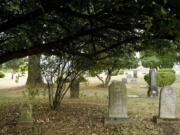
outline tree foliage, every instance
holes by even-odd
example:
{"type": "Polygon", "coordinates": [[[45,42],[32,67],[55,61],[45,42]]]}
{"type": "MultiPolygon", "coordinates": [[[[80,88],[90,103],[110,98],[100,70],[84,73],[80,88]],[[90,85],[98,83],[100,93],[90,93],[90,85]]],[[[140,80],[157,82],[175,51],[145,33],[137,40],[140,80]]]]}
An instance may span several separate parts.
{"type": "Polygon", "coordinates": [[[172,68],[177,59],[176,60],[177,56],[177,50],[176,50],[177,48],[169,41],[164,41],[162,42],[158,42],[160,43],[154,42],[156,43],[151,43],[152,46],[151,49],[146,50],[146,51],[141,52],[141,60],[142,64],[144,67],[153,68],[172,68]],[[161,45],[161,46],[162,47],[157,50],[155,50],[157,49],[152,47],[158,44],[161,45]]]}
{"type": "MultiPolygon", "coordinates": [[[[16,0],[1,0],[0,9],[0,63],[13,59],[35,54],[42,53],[58,54],[60,52],[65,52],[69,54],[93,58],[104,52],[108,54],[114,52],[121,52],[124,44],[128,43],[128,46],[137,51],[145,50],[150,47],[145,43],[148,41],[164,41],[169,40],[175,43],[174,45],[178,48],[180,36],[179,30],[180,23],[179,19],[180,7],[178,0],[166,0],[168,1],[160,0],[127,0],[129,1],[121,0],[114,0],[110,1],[98,0],[74,0],[70,1],[48,0],[24,0],[20,1],[16,0]]],[[[162,46],[158,44],[154,46],[158,51],[162,46]]]]}
{"type": "Polygon", "coordinates": [[[107,58],[96,62],[93,67],[89,70],[90,75],[95,77],[95,76],[102,82],[102,86],[107,86],[109,83],[111,79],[111,76],[115,75],[119,75],[117,74],[121,73],[121,70],[124,69],[136,68],[138,65],[138,60],[135,56],[135,53],[129,53],[131,52],[124,54],[123,56],[121,55],[118,56],[118,55],[110,57],[107,58]],[[104,73],[105,75],[105,79],[100,75],[104,73]]]}
{"type": "MultiPolygon", "coordinates": [[[[174,70],[170,69],[161,69],[157,71],[157,84],[159,87],[163,87],[168,85],[172,85],[175,81],[176,79],[176,75],[174,70]]],[[[149,84],[147,85],[150,85],[150,81],[151,79],[149,75],[150,74],[146,74],[144,77],[145,81],[149,84]]]]}
{"type": "Polygon", "coordinates": [[[5,76],[5,74],[4,73],[0,71],[0,78],[4,78],[5,76]]]}
{"type": "Polygon", "coordinates": [[[4,68],[2,69],[11,69],[15,71],[19,71],[22,66],[26,64],[27,64],[27,59],[25,58],[21,59],[17,59],[11,60],[5,63],[4,63],[2,67],[4,68]]]}
{"type": "Polygon", "coordinates": [[[44,56],[44,57],[41,64],[42,73],[47,83],[48,88],[49,102],[51,108],[53,109],[57,109],[60,105],[65,95],[71,86],[73,81],[78,78],[81,74],[83,70],[83,64],[80,63],[79,57],[73,57],[70,55],[66,54],[62,54],[58,56],[44,56]]]}

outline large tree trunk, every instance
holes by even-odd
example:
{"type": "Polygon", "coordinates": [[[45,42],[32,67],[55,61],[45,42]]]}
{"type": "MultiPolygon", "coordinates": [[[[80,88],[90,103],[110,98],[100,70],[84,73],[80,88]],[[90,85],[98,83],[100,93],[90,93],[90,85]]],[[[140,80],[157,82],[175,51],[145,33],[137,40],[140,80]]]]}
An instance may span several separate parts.
{"type": "Polygon", "coordinates": [[[32,55],[34,56],[29,56],[28,63],[29,61],[28,66],[28,76],[26,84],[29,85],[42,85],[43,83],[41,74],[40,61],[40,55],[32,55]]]}
{"type": "Polygon", "coordinates": [[[70,98],[79,98],[79,94],[80,84],[79,80],[73,80],[73,81],[70,88],[70,98]]]}

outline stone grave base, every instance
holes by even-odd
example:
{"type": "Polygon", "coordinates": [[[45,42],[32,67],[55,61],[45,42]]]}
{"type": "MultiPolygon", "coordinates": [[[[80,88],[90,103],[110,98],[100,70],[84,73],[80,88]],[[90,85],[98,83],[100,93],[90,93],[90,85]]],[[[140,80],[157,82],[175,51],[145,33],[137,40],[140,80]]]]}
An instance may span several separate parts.
{"type": "Polygon", "coordinates": [[[121,124],[127,122],[128,122],[128,118],[112,118],[106,117],[108,118],[105,118],[104,124],[107,125],[116,125],[121,124]]]}
{"type": "Polygon", "coordinates": [[[178,118],[159,118],[158,116],[154,116],[153,119],[154,122],[158,124],[163,123],[171,122],[175,122],[179,124],[180,124],[180,119],[178,118]]]}

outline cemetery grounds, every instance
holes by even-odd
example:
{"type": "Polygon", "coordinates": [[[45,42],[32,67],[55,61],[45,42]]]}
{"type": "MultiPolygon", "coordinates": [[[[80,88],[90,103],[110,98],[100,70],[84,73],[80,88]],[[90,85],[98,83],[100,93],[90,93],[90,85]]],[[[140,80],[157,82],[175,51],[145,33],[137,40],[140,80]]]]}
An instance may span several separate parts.
{"type": "MultiPolygon", "coordinates": [[[[7,88],[5,86],[5,82],[0,78],[0,82],[0,135],[180,135],[180,125],[176,122],[170,122],[162,124],[155,124],[152,120],[153,116],[158,114],[158,108],[159,102],[158,98],[147,98],[147,86],[145,82],[142,77],[138,77],[138,84],[127,84],[128,102],[128,113],[129,121],[117,126],[108,126],[104,125],[104,120],[108,113],[108,88],[103,88],[99,87],[100,82],[94,78],[90,78],[89,82],[81,83],[80,95],[80,99],[70,99],[68,92],[61,106],[58,110],[54,111],[50,110],[48,104],[48,99],[46,94],[43,90],[37,98],[33,100],[33,117],[34,121],[32,126],[27,126],[19,125],[18,123],[20,112],[19,106],[26,101],[25,96],[21,92],[26,89],[25,87],[14,83],[8,83],[7,88]]],[[[180,118],[180,75],[177,75],[177,79],[173,86],[176,90],[177,94],[177,117],[180,118]]],[[[118,77],[113,78],[117,79],[118,77]]]]}

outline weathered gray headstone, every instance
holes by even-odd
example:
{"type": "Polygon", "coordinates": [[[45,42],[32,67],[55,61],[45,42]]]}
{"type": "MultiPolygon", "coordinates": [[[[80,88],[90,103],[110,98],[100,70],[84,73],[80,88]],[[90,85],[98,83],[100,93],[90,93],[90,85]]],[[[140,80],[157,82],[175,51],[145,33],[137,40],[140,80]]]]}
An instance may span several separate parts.
{"type": "Polygon", "coordinates": [[[76,80],[75,78],[74,82],[73,80],[70,88],[70,98],[79,98],[79,97],[80,83],[78,79],[76,80]]]}
{"type": "Polygon", "coordinates": [[[122,78],[122,82],[125,83],[127,83],[127,79],[126,78],[122,78]]]}
{"type": "Polygon", "coordinates": [[[133,76],[134,78],[138,78],[137,71],[138,70],[133,70],[133,76]]]}
{"type": "Polygon", "coordinates": [[[138,82],[136,78],[132,78],[134,79],[131,79],[131,83],[133,84],[137,84],[138,82]]]}
{"type": "Polygon", "coordinates": [[[132,79],[133,78],[131,74],[127,74],[126,77],[127,75],[127,79],[132,79]]]}
{"type": "Polygon", "coordinates": [[[109,108],[108,121],[106,123],[112,124],[116,124],[120,123],[125,119],[128,117],[127,114],[127,91],[125,83],[124,83],[120,81],[112,81],[112,82],[109,88],[109,108]]]}
{"type": "Polygon", "coordinates": [[[126,76],[127,80],[127,83],[131,83],[131,81],[133,78],[131,74],[127,74],[126,76]]]}
{"type": "Polygon", "coordinates": [[[152,90],[157,89],[156,78],[156,74],[155,69],[151,69],[150,72],[151,82],[150,86],[151,84],[151,88],[152,90]]]}
{"type": "Polygon", "coordinates": [[[158,94],[158,92],[156,80],[156,73],[155,69],[150,69],[149,74],[151,79],[149,92],[149,96],[157,96],[158,94]]]}
{"type": "Polygon", "coordinates": [[[22,124],[32,124],[33,120],[32,113],[32,105],[29,103],[25,103],[21,105],[21,110],[20,119],[19,123],[22,124]]]}
{"type": "Polygon", "coordinates": [[[173,87],[167,86],[163,88],[162,88],[160,93],[159,110],[159,115],[153,117],[156,123],[164,123],[175,122],[179,124],[180,124],[180,119],[178,118],[176,118],[176,93],[175,89],[171,88],[173,87]]]}
{"type": "Polygon", "coordinates": [[[159,110],[159,117],[162,118],[176,118],[176,93],[175,89],[171,88],[173,87],[167,86],[163,88],[162,89],[160,95],[159,110]]]}

